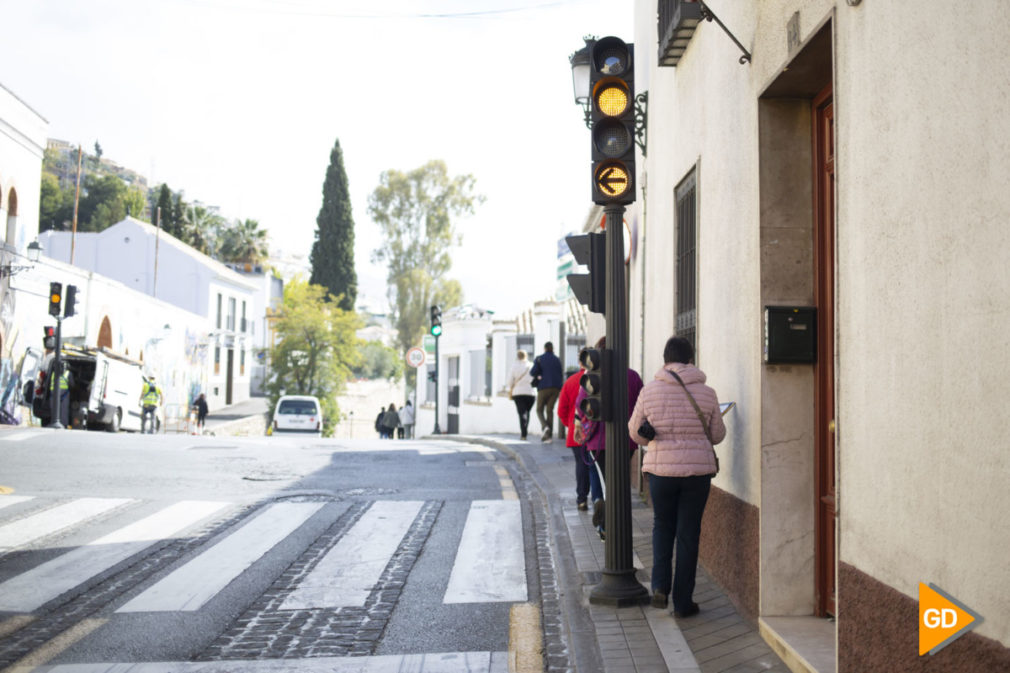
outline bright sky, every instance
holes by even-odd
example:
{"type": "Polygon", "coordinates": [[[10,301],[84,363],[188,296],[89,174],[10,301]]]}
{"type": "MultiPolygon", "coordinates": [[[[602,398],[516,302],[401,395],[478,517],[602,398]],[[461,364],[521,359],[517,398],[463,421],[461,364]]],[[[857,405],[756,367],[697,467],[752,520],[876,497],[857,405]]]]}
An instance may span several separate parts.
{"type": "Polygon", "coordinates": [[[464,238],[449,275],[463,282],[464,300],[508,318],[555,292],[557,238],[580,228],[591,204],[589,135],[573,97],[568,56],[583,45],[583,35],[632,37],[633,0],[483,0],[345,1],[339,0],[0,0],[5,28],[0,44],[1,82],[51,123],[48,136],[92,148],[99,140],[105,156],[193,199],[219,207],[226,218],[254,218],[270,231],[274,248],[307,254],[312,244],[330,148],[340,138],[354,212],[359,295],[378,303],[385,300],[385,269],[370,263],[370,253],[381,241],[367,214],[367,200],[384,169],[412,170],[431,159],[445,159],[451,174],[472,173],[487,200],[474,217],[457,223],[464,238]]]}

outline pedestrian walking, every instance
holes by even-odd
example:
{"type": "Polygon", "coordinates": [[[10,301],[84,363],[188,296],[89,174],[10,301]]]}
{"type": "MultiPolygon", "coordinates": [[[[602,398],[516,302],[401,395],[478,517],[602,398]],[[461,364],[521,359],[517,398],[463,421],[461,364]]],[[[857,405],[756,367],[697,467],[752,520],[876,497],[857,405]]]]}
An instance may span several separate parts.
{"type": "Polygon", "coordinates": [[[207,402],[204,393],[200,393],[196,400],[193,402],[193,407],[196,411],[197,417],[196,422],[197,434],[202,434],[205,426],[205,421],[209,411],[207,402]]]}
{"type": "Polygon", "coordinates": [[[383,419],[385,415],[386,411],[385,407],[381,407],[379,412],[375,420],[374,425],[375,430],[378,434],[380,438],[385,438],[385,434],[383,426],[383,419]]]}
{"type": "Polygon", "coordinates": [[[531,366],[527,359],[527,353],[520,349],[517,353],[517,359],[511,368],[507,385],[510,398],[515,404],[519,420],[520,430],[520,439],[525,440],[527,436],[530,412],[535,400],[530,372],[531,366]]]}
{"type": "Polygon", "coordinates": [[[634,441],[648,446],[642,469],[647,474],[654,515],[653,534],[652,606],[666,609],[671,590],[675,617],[689,617],[699,612],[699,606],[693,601],[703,512],[708,498],[712,477],[719,471],[714,446],[724,439],[726,433],[716,392],[706,384],[706,375],[692,364],[694,353],[692,343],[681,337],[671,337],[664,348],[664,366],[644,388],[630,417],[628,428],[634,441]],[[676,544],[676,568],[671,575],[674,544],[676,544]]]}
{"type": "Polygon", "coordinates": [[[413,431],[415,416],[414,409],[409,399],[399,411],[399,420],[400,424],[399,435],[400,439],[413,439],[413,431]]]}
{"type": "MultiPolygon", "coordinates": [[[[592,522],[601,538],[605,540],[605,512],[604,491],[606,444],[606,433],[605,424],[600,421],[592,421],[584,417],[580,409],[581,402],[587,397],[586,390],[580,387],[575,404],[575,413],[580,425],[578,429],[581,434],[576,436],[576,440],[583,444],[583,458],[589,466],[590,492],[593,503],[593,515],[592,522]]],[[[634,369],[628,368],[627,375],[628,410],[629,416],[637,401],[643,385],[640,375],[634,369]]],[[[632,437],[629,446],[629,458],[637,449],[637,441],[632,437]]],[[[602,351],[606,343],[605,337],[601,337],[594,348],[602,351]]]]}
{"type": "Polygon", "coordinates": [[[544,352],[536,358],[530,372],[537,386],[536,411],[542,429],[542,441],[546,442],[552,440],[552,431],[554,410],[563,382],[563,369],[559,359],[553,352],[553,342],[546,342],[544,346],[544,352]]]}
{"type": "Polygon", "coordinates": [[[583,445],[575,439],[575,403],[580,387],[580,382],[583,372],[581,368],[569,376],[563,385],[558,399],[557,414],[566,429],[566,446],[572,450],[575,458],[576,498],[577,509],[583,511],[588,510],[587,500],[590,489],[590,480],[589,467],[583,456],[583,445]]]}
{"type": "Polygon", "coordinates": [[[397,428],[400,424],[399,416],[396,409],[395,404],[391,403],[383,415],[381,422],[383,433],[383,437],[387,439],[393,439],[397,428]]]}

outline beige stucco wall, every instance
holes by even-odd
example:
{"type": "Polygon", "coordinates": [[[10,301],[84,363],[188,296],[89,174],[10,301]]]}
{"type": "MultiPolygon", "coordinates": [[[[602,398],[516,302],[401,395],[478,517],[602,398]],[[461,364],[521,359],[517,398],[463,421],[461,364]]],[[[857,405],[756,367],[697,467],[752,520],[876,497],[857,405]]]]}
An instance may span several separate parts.
{"type": "MultiPolygon", "coordinates": [[[[632,267],[632,339],[648,378],[661,363],[662,344],[673,331],[674,187],[698,166],[699,362],[722,399],[739,405],[728,418],[729,436],[721,448],[723,470],[714,484],[751,504],[784,512],[810,495],[795,478],[793,491],[770,492],[787,460],[796,475],[806,472],[813,439],[795,434],[780,446],[773,423],[789,422],[788,407],[797,408],[793,429],[803,426],[813,385],[809,374],[761,365],[762,304],[774,299],[804,303],[805,287],[789,296],[787,277],[770,280],[761,258],[770,244],[768,191],[760,188],[774,166],[759,142],[761,92],[781,74],[797,51],[786,26],[797,11],[800,43],[832,21],[836,134],[836,362],[838,479],[840,500],[839,559],[915,598],[919,581],[934,582],[987,617],[978,632],[1010,643],[1010,602],[1004,569],[1010,553],[1010,497],[1006,440],[1000,436],[1010,373],[1010,272],[1006,263],[1010,221],[1010,124],[1004,112],[1010,96],[1010,70],[1000,46],[1010,24],[1010,6],[988,1],[961,12],[947,3],[765,0],[760,3],[722,3],[715,11],[754,56],[752,64],[738,65],[739,50],[715,24],[701,24],[678,68],[656,68],[655,2],[636,2],[637,90],[649,90],[648,158],[639,157],[641,235],[647,239],[632,267]]],[[[791,566],[785,574],[774,569],[791,534],[808,535],[812,508],[792,522],[762,513],[762,614],[803,611],[803,591],[774,604],[791,572],[808,573],[813,548],[784,554],[791,566]]]]}
{"type": "Polygon", "coordinates": [[[839,440],[841,511],[840,558],[914,598],[918,582],[933,582],[986,617],[978,632],[1010,644],[1010,594],[1006,572],[1010,549],[1010,460],[1004,428],[1010,377],[1010,191],[1010,121],[1005,113],[1010,96],[1010,70],[1003,45],[1010,23],[1010,5],[994,2],[973,3],[969,12],[940,2],[864,2],[857,8],[840,11],[836,103],[839,171],[838,208],[839,440]]]}

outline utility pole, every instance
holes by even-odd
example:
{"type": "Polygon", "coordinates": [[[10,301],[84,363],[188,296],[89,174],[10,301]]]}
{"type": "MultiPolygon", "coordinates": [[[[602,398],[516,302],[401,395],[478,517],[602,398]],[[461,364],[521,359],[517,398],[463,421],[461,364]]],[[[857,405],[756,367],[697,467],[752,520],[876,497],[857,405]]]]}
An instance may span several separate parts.
{"type": "Polygon", "coordinates": [[[72,226],[71,248],[69,262],[72,266],[74,262],[75,245],[75,241],[78,221],[78,217],[80,190],[82,163],[82,148],[79,143],[75,196],[72,226]]]}

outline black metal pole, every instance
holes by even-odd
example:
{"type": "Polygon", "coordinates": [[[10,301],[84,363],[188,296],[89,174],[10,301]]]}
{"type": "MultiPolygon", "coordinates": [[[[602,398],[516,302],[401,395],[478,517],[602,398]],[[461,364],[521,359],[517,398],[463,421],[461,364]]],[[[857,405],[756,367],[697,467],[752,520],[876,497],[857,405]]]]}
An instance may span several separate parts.
{"type": "Polygon", "coordinates": [[[435,417],[433,433],[434,435],[441,434],[439,423],[439,347],[439,335],[435,335],[435,340],[435,417]]]}
{"type": "Polygon", "coordinates": [[[604,211],[606,219],[606,329],[607,349],[611,351],[611,366],[605,386],[609,386],[612,415],[612,420],[606,423],[605,481],[606,485],[605,514],[605,566],[601,581],[590,594],[590,603],[613,605],[619,607],[643,604],[649,601],[649,592],[635,577],[632,541],[630,487],[630,451],[627,425],[629,420],[627,383],[628,355],[627,304],[625,290],[623,227],[624,206],[608,205],[604,211]]]}
{"type": "Polygon", "coordinates": [[[64,427],[61,422],[61,402],[60,377],[62,364],[61,359],[61,327],[62,319],[56,315],[57,323],[55,334],[54,355],[50,380],[51,412],[51,418],[50,427],[57,429],[61,429],[64,427]]]}

